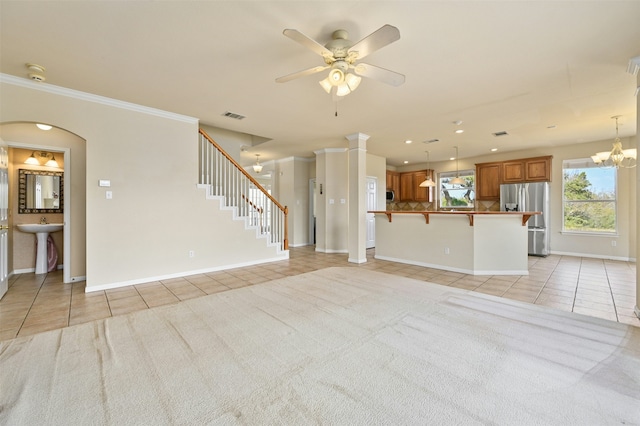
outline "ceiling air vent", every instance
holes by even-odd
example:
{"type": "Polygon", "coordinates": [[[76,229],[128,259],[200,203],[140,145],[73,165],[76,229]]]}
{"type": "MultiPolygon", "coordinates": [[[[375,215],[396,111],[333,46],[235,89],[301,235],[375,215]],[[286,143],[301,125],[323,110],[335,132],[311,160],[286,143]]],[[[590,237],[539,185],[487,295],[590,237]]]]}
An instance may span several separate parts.
{"type": "Polygon", "coordinates": [[[508,134],[506,131],[499,131],[501,132],[496,132],[492,134],[496,137],[497,137],[509,135],[508,134]]]}
{"type": "Polygon", "coordinates": [[[436,143],[434,142],[439,142],[439,139],[435,138],[436,139],[432,139],[424,141],[422,142],[426,144],[436,143]]]}
{"type": "Polygon", "coordinates": [[[228,111],[227,111],[221,115],[234,119],[241,120],[245,118],[247,118],[246,117],[240,114],[235,113],[228,111]]]}

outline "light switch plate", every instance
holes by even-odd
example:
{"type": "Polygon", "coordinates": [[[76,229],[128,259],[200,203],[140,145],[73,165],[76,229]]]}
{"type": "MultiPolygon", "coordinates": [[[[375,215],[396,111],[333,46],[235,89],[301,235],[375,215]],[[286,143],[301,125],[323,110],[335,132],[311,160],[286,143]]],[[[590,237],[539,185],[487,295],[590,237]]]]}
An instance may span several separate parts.
{"type": "Polygon", "coordinates": [[[110,180],[101,180],[103,179],[99,180],[99,186],[102,187],[110,187],[110,180]]]}

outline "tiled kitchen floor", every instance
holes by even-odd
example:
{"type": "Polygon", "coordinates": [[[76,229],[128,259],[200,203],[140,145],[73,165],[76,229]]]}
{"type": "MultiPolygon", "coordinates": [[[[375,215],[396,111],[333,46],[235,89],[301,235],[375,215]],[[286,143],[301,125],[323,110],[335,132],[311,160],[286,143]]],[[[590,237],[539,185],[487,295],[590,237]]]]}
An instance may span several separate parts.
{"type": "Polygon", "coordinates": [[[8,294],[0,301],[0,341],[118,315],[268,281],[334,266],[346,266],[373,270],[470,290],[626,323],[640,327],[640,320],[632,313],[635,302],[635,263],[564,256],[529,257],[529,276],[476,276],[374,259],[374,250],[368,250],[366,264],[347,263],[347,254],[325,254],[316,252],[313,246],[290,248],[290,259],[272,263],[153,282],[111,290],[85,293],[85,283],[63,284],[61,271],[47,274],[23,274],[10,277],[8,294]]]}

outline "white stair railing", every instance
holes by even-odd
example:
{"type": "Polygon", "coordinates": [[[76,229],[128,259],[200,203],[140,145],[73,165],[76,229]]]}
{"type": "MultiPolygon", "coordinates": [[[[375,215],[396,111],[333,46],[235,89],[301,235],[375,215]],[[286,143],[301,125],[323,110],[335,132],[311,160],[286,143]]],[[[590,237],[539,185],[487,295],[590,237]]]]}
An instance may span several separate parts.
{"type": "Polygon", "coordinates": [[[200,183],[209,185],[210,195],[223,197],[225,206],[237,208],[238,215],[247,219],[248,223],[258,229],[261,234],[265,235],[270,243],[280,245],[282,250],[288,250],[288,231],[287,222],[288,208],[284,207],[213,140],[200,128],[199,164],[200,172],[200,183]]]}

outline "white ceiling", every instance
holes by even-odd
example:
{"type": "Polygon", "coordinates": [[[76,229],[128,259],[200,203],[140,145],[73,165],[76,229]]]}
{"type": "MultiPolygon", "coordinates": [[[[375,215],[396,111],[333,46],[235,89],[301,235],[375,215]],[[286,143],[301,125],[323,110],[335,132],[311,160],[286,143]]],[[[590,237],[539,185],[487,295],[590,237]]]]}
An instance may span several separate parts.
{"type": "Polygon", "coordinates": [[[0,72],[27,78],[27,61],[45,66],[47,83],[195,117],[202,123],[270,139],[245,151],[241,162],[251,164],[258,152],[262,161],[293,156],[312,157],[315,149],[348,146],[345,136],[357,132],[369,134],[368,152],[386,157],[389,165],[424,162],[426,149],[434,162],[454,155],[453,145],[460,146],[460,158],[489,154],[489,148],[498,148],[501,152],[610,139],[615,136],[615,122],[609,117],[620,114],[620,136],[636,134],[636,77],[626,71],[630,59],[640,55],[640,1],[331,1],[0,1],[0,72]],[[318,83],[325,72],[281,84],[275,83],[277,77],[322,64],[322,58],[281,34],[285,28],[295,28],[324,45],[336,29],[347,29],[353,42],[361,39],[386,23],[398,27],[402,38],[368,56],[365,62],[406,74],[406,83],[398,88],[365,78],[356,91],[335,104],[318,83]],[[240,121],[221,116],[227,110],[247,117],[240,121]],[[454,134],[456,120],[462,120],[463,135],[454,134]],[[496,138],[492,132],[506,131],[510,135],[496,138]],[[421,142],[436,138],[441,141],[427,145],[421,142]]]}

